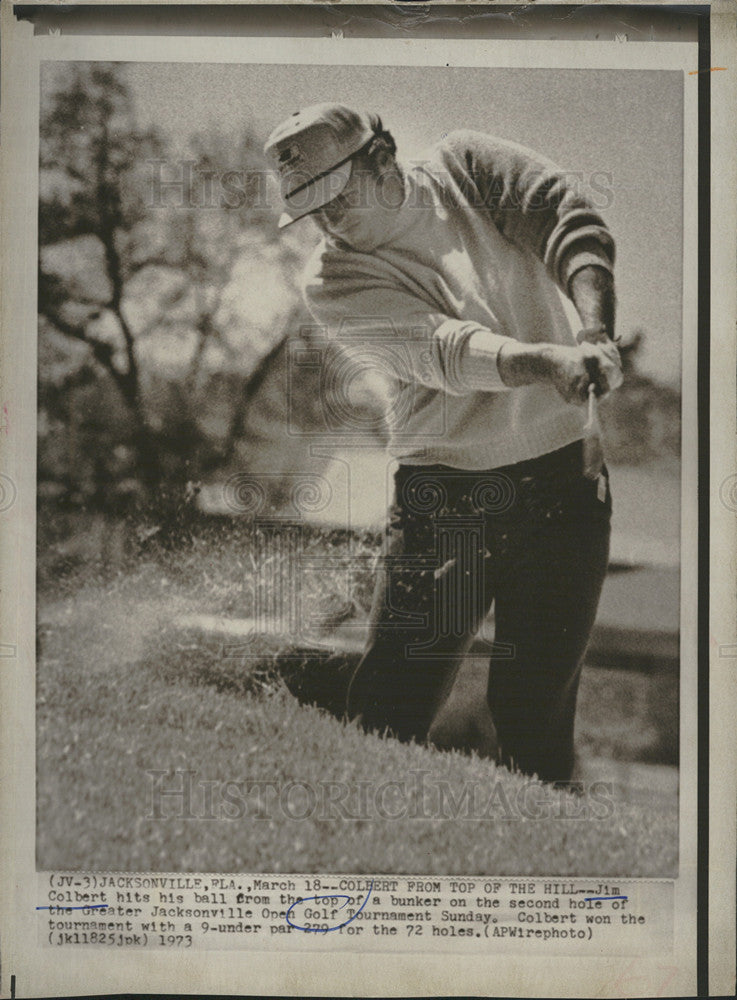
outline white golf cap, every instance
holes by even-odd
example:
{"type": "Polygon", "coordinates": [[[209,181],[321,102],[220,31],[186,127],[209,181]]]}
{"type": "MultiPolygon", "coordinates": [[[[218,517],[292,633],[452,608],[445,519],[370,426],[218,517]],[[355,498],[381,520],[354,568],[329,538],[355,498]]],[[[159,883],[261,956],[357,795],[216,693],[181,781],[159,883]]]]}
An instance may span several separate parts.
{"type": "Polygon", "coordinates": [[[274,130],[265,145],[264,150],[275,162],[281,177],[281,191],[285,209],[278,222],[280,228],[318,209],[336,197],[345,187],[351,175],[352,165],[351,158],[374,138],[375,132],[368,115],[339,104],[322,103],[296,112],[274,130]]]}

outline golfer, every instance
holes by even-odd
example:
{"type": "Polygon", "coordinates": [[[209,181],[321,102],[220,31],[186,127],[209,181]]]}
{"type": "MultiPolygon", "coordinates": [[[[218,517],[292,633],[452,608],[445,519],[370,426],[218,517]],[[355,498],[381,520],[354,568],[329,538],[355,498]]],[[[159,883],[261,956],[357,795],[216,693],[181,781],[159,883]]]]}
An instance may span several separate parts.
{"type": "Polygon", "coordinates": [[[304,296],[314,319],[358,357],[368,344],[367,365],[381,348],[394,376],[390,452],[398,462],[384,555],[376,583],[367,646],[349,687],[347,713],[366,727],[406,740],[433,741],[432,723],[476,631],[493,604],[496,624],[487,696],[496,731],[499,762],[546,780],[567,782],[574,772],[574,715],[582,660],[595,617],[608,560],[611,502],[606,468],[591,450],[590,419],[596,399],[621,383],[621,366],[614,336],[613,240],[600,215],[554,164],[525,148],[475,131],[453,131],[433,147],[425,160],[407,168],[397,159],[395,142],[378,115],[322,103],[297,112],[275,129],[265,147],[280,173],[284,206],[280,227],[310,215],[322,237],[304,275],[304,296]],[[572,330],[559,293],[573,300],[581,328],[572,330]]]}

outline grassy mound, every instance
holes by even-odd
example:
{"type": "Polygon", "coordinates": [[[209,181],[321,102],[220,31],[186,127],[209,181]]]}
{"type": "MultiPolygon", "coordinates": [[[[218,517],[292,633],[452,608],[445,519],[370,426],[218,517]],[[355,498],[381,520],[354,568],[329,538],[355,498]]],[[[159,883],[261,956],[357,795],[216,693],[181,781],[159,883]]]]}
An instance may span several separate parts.
{"type": "Polygon", "coordinates": [[[320,709],[302,706],[286,688],[283,670],[267,658],[223,658],[221,647],[209,647],[172,629],[178,615],[200,607],[197,597],[153,564],[110,582],[92,582],[61,597],[44,596],[39,607],[38,706],[37,720],[38,863],[42,868],[124,870],[312,871],[498,874],[667,875],[676,871],[677,802],[627,803],[601,789],[580,797],[556,791],[476,757],[395,742],[345,725],[320,709]]]}

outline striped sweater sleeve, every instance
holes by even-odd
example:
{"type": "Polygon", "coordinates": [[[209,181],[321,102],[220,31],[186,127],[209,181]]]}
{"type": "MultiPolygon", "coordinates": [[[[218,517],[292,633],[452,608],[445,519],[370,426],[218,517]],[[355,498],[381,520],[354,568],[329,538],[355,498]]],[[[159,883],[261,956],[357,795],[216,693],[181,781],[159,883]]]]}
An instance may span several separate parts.
{"type": "Polygon", "coordinates": [[[442,145],[446,161],[470,210],[487,210],[500,233],[517,246],[534,254],[545,264],[548,274],[564,294],[568,295],[571,279],[583,266],[592,265],[613,271],[615,252],[614,241],[602,217],[582,192],[580,178],[559,169],[554,163],[522,146],[481,133],[467,130],[450,133],[442,145]]]}

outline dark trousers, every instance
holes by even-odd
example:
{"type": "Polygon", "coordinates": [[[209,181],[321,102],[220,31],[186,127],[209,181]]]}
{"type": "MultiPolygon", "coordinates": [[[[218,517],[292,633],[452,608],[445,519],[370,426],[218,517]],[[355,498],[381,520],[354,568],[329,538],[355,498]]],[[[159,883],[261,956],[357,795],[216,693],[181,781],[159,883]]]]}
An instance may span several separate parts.
{"type": "Polygon", "coordinates": [[[582,660],[594,620],[608,561],[611,503],[606,468],[597,482],[583,477],[581,441],[539,458],[485,472],[458,470],[443,466],[400,466],[395,475],[394,500],[373,601],[367,647],[350,683],[347,713],[369,729],[387,731],[402,740],[426,740],[433,718],[448,693],[473,636],[494,603],[495,625],[487,697],[496,730],[499,762],[549,781],[569,781],[574,765],[573,736],[575,707],[582,660]]]}

